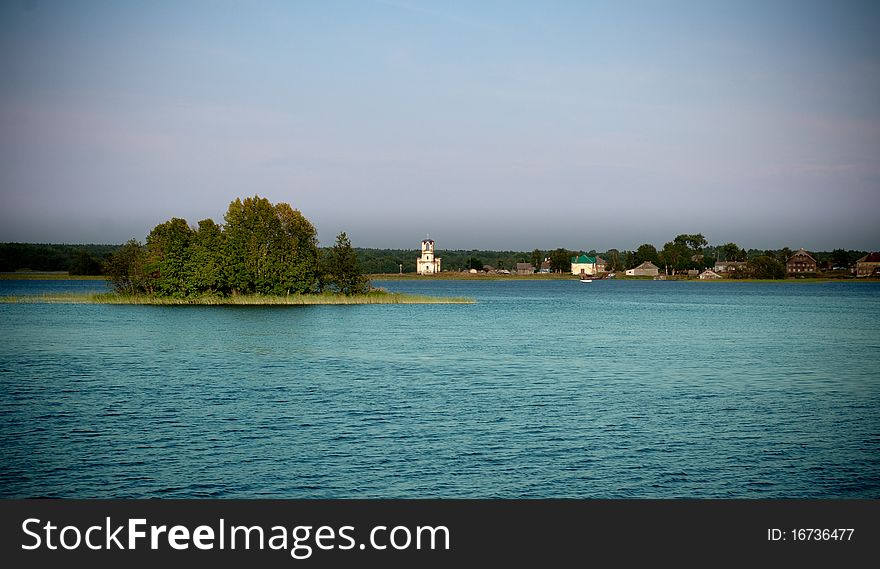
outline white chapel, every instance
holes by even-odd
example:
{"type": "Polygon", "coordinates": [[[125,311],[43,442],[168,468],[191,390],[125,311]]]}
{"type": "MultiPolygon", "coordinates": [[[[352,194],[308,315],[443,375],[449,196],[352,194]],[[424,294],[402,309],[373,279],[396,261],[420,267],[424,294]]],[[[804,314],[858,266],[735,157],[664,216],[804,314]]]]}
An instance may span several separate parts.
{"type": "Polygon", "coordinates": [[[417,273],[425,275],[430,274],[440,273],[441,267],[441,259],[434,256],[434,251],[435,245],[433,239],[426,239],[421,242],[421,257],[417,261],[417,273]]]}

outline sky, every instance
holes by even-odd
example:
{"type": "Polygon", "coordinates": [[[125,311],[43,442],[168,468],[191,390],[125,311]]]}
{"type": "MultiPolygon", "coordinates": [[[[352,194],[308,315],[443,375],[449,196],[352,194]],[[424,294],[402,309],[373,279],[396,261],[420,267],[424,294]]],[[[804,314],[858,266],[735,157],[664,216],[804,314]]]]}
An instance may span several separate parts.
{"type": "Polygon", "coordinates": [[[231,200],[256,194],[298,208],[317,227],[321,244],[331,244],[339,231],[346,231],[356,247],[414,248],[429,234],[439,249],[634,249],[646,241],[659,247],[680,233],[701,233],[714,245],[733,241],[746,248],[879,249],[880,240],[880,2],[828,1],[437,1],[84,1],[6,0],[0,3],[0,242],[113,243],[145,238],[153,226],[173,217],[221,220],[231,200]]]}

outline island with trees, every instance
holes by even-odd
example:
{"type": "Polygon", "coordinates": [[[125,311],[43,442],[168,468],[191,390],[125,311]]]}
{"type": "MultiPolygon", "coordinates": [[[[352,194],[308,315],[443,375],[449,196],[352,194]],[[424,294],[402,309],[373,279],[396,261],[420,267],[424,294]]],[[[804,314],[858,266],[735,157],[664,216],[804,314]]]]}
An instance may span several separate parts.
{"type": "Polygon", "coordinates": [[[339,233],[333,247],[323,250],[319,249],[316,229],[303,214],[286,203],[272,204],[268,199],[256,196],[231,201],[221,226],[211,219],[203,219],[193,228],[182,218],[173,218],[154,227],[143,244],[132,239],[108,255],[103,264],[104,273],[114,289],[113,293],[84,295],[50,295],[41,299],[47,302],[90,302],[116,304],[236,304],[372,304],[471,303],[470,299],[399,294],[373,288],[364,274],[346,232],[339,233]]]}

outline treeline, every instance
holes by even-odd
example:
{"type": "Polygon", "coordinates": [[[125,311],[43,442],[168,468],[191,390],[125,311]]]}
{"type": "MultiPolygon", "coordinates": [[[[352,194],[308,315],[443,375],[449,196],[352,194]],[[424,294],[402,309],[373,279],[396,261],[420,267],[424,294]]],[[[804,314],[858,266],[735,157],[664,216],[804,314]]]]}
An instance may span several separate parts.
{"type": "Polygon", "coordinates": [[[103,266],[110,254],[120,247],[116,245],[87,244],[83,245],[53,244],[6,243],[0,243],[0,272],[10,272],[23,270],[42,271],[66,271],[74,275],[98,275],[103,274],[103,266]]]}
{"type": "MultiPolygon", "coordinates": [[[[536,249],[532,251],[448,250],[438,249],[436,254],[442,258],[442,271],[482,270],[487,266],[496,269],[514,270],[517,263],[530,263],[537,270],[545,259],[549,259],[551,272],[566,273],[570,271],[572,257],[583,254],[602,257],[608,271],[625,271],[648,261],[665,271],[675,273],[712,268],[719,261],[740,261],[749,263],[737,275],[744,278],[785,278],[785,262],[794,254],[789,248],[771,250],[745,249],[734,243],[710,245],[702,234],[680,234],[659,248],[649,243],[644,243],[634,250],[572,250],[564,248],[549,250],[536,249]]],[[[420,252],[416,249],[355,249],[365,273],[414,273],[420,252]]],[[[865,255],[865,251],[837,249],[829,252],[811,252],[820,267],[827,269],[852,267],[857,259],[865,255]]]]}
{"type": "MultiPolygon", "coordinates": [[[[552,272],[569,273],[571,257],[582,254],[597,255],[606,261],[608,271],[622,271],[633,268],[648,260],[664,271],[676,272],[712,268],[717,261],[749,261],[749,266],[737,276],[756,278],[775,278],[768,275],[784,275],[784,264],[794,252],[788,248],[768,250],[744,249],[733,243],[710,246],[702,235],[680,234],[659,248],[647,242],[632,250],[611,249],[607,251],[558,249],[523,251],[465,250],[438,250],[444,271],[482,270],[486,266],[514,271],[517,263],[530,263],[537,269],[544,259],[549,258],[552,272]]],[[[0,270],[69,271],[73,274],[107,274],[107,263],[112,252],[132,245],[56,245],[0,243],[0,270]]],[[[388,249],[354,248],[351,253],[364,274],[411,273],[416,272],[416,260],[421,252],[417,249],[388,249]]],[[[866,251],[836,249],[832,251],[810,252],[822,269],[849,269],[866,251]]],[[[225,230],[210,220],[204,220],[205,227],[190,228],[192,234],[184,240],[202,243],[192,249],[205,262],[211,258],[210,250],[203,247],[225,237],[215,237],[225,230]]],[[[211,290],[212,283],[219,284],[222,280],[214,277],[214,269],[209,265],[203,273],[192,275],[191,290],[211,290]]],[[[318,274],[327,275],[326,261],[335,248],[318,248],[318,274]]],[[[217,290],[230,291],[234,279],[224,277],[226,282],[217,290]]],[[[323,282],[320,278],[316,282],[319,289],[323,282]]],[[[198,264],[190,260],[190,269],[198,264]]]]}
{"type": "Polygon", "coordinates": [[[331,290],[345,294],[359,294],[369,291],[369,282],[363,275],[349,240],[344,232],[339,234],[334,247],[321,251],[317,245],[317,233],[313,225],[297,210],[285,203],[273,204],[266,199],[256,196],[243,200],[237,199],[230,204],[222,226],[209,219],[201,220],[195,228],[182,219],[174,218],[154,227],[143,244],[133,239],[111,254],[105,265],[106,272],[116,291],[127,294],[145,294],[174,297],[251,294],[274,295],[305,294],[331,290]]]}

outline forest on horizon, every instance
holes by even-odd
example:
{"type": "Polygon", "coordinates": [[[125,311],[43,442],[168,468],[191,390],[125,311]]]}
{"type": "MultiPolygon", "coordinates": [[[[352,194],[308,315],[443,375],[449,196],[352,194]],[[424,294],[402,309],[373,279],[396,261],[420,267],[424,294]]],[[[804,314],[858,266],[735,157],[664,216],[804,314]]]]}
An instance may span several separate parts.
{"type": "MultiPolygon", "coordinates": [[[[644,244],[636,250],[577,251],[560,248],[554,250],[512,251],[480,250],[437,250],[437,256],[442,257],[442,271],[461,271],[473,268],[480,270],[487,265],[495,269],[515,270],[517,263],[530,263],[537,268],[545,258],[550,258],[554,271],[564,271],[572,256],[581,254],[598,255],[611,265],[611,270],[623,270],[634,267],[646,260],[660,264],[664,249],[656,249],[652,244],[644,244]]],[[[0,272],[32,271],[45,272],[68,272],[72,275],[100,275],[105,273],[105,264],[111,255],[124,245],[102,244],[66,244],[0,243],[0,272]]],[[[363,272],[367,274],[415,273],[416,261],[421,252],[417,249],[386,249],[353,247],[363,272]]],[[[696,268],[712,267],[717,260],[749,260],[768,255],[781,262],[793,251],[787,248],[776,250],[740,249],[733,244],[700,247],[703,257],[701,262],[683,260],[682,265],[691,264],[696,268]]],[[[849,267],[867,251],[836,249],[832,251],[811,252],[821,267],[830,269],[835,266],[849,267]]],[[[674,250],[675,244],[673,239],[666,252],[674,250]]],[[[328,251],[331,247],[321,247],[320,251],[328,251]]]]}

